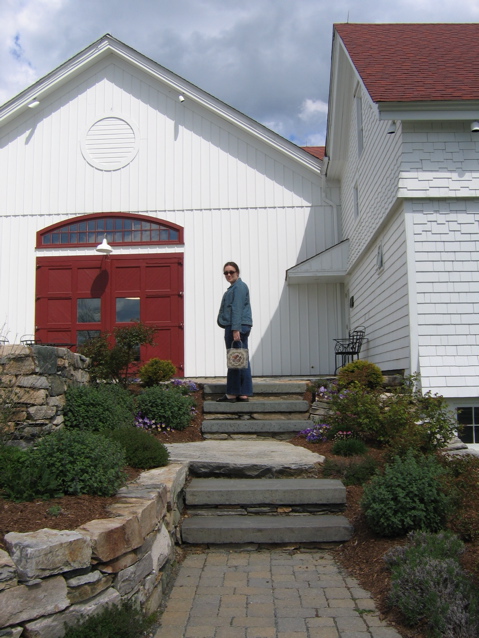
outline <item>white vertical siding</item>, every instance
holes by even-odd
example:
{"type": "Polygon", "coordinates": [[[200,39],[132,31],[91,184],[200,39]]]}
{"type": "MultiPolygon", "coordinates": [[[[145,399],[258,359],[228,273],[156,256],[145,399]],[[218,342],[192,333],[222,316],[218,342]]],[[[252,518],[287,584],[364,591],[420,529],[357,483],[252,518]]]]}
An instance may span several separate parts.
{"type": "MultiPolygon", "coordinates": [[[[13,339],[34,331],[35,234],[39,229],[74,216],[97,212],[133,212],[167,220],[184,227],[185,245],[174,249],[184,251],[185,375],[225,375],[225,356],[221,330],[216,325],[217,309],[226,286],[221,269],[228,259],[238,262],[251,291],[254,325],[251,341],[254,374],[261,375],[315,374],[332,371],[332,342],[340,315],[336,286],[311,286],[289,289],[285,282],[285,270],[336,243],[336,222],[333,207],[323,204],[319,175],[189,100],[179,103],[177,94],[112,55],[61,88],[33,112],[29,110],[1,129],[0,174],[0,255],[0,289],[2,293],[2,316],[13,339]],[[139,131],[139,151],[133,160],[120,170],[100,170],[87,162],[81,152],[81,142],[93,123],[104,117],[122,117],[139,131]]],[[[87,249],[54,249],[63,254],[89,254],[87,249]]],[[[132,254],[136,249],[125,246],[117,251],[132,254]]],[[[172,248],[158,247],[159,252],[172,248]]]]}
{"type": "Polygon", "coordinates": [[[350,311],[350,320],[351,328],[360,325],[365,325],[368,340],[360,357],[372,361],[384,370],[403,369],[409,372],[410,353],[409,348],[409,335],[408,278],[406,252],[406,238],[403,213],[401,209],[366,252],[351,277],[349,284],[349,295],[354,296],[355,305],[350,311]],[[378,271],[376,260],[378,245],[382,245],[384,267],[378,271]]]}
{"type": "Polygon", "coordinates": [[[401,128],[399,123],[397,132],[393,135],[387,135],[388,121],[379,121],[377,111],[369,99],[362,98],[363,125],[363,152],[358,156],[357,125],[357,115],[353,100],[351,98],[348,153],[341,182],[341,190],[343,218],[343,237],[350,239],[350,261],[352,265],[366,248],[376,230],[396,201],[401,155],[401,128]],[[359,215],[355,216],[353,195],[355,186],[358,193],[359,215]]]}

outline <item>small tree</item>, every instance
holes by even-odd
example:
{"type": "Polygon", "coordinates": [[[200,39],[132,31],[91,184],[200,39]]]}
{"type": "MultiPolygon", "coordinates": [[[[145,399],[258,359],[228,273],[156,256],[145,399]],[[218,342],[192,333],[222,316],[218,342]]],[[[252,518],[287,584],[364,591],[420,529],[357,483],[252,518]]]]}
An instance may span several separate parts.
{"type": "Polygon", "coordinates": [[[138,347],[146,345],[154,345],[154,335],[157,328],[152,326],[148,326],[141,322],[136,322],[128,326],[115,328],[112,334],[105,333],[86,342],[79,350],[84,355],[91,359],[91,366],[90,373],[92,380],[114,381],[126,386],[128,383],[132,365],[135,360],[138,347]]]}

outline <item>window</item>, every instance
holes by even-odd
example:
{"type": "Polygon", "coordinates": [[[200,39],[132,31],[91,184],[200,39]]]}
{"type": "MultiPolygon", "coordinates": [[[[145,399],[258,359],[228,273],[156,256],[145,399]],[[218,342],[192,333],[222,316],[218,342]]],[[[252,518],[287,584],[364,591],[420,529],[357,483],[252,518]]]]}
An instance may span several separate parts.
{"type": "Polygon", "coordinates": [[[355,219],[359,217],[359,197],[358,188],[356,184],[353,188],[353,205],[355,219]]]}
{"type": "Polygon", "coordinates": [[[357,138],[358,142],[358,157],[362,154],[364,144],[363,127],[362,102],[361,94],[359,89],[358,89],[355,97],[356,111],[357,138]]]}
{"type": "Polygon", "coordinates": [[[381,243],[378,247],[377,251],[376,260],[376,267],[378,271],[382,271],[384,267],[384,263],[383,250],[382,244],[381,243]]]}
{"type": "Polygon", "coordinates": [[[458,437],[465,443],[479,443],[479,407],[459,407],[457,410],[457,419],[460,426],[462,426],[458,437]]]}
{"type": "Polygon", "coordinates": [[[177,244],[182,243],[182,229],[174,224],[169,224],[163,221],[157,221],[138,215],[114,214],[116,215],[93,215],[83,216],[75,220],[50,226],[39,233],[37,237],[37,247],[80,246],[97,246],[105,236],[109,244],[123,245],[134,244],[177,244]]]}

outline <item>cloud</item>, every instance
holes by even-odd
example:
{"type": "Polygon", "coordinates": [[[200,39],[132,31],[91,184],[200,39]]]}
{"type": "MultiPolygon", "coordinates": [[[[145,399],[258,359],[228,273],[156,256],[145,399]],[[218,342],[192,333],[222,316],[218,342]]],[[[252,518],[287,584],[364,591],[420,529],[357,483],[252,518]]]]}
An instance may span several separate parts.
{"type": "Polygon", "coordinates": [[[317,117],[318,115],[323,116],[327,115],[328,109],[328,104],[321,100],[314,100],[307,97],[303,102],[300,109],[299,116],[301,120],[307,121],[317,117]]]}
{"type": "Polygon", "coordinates": [[[479,0],[441,0],[397,0],[393,3],[376,0],[337,0],[333,5],[327,0],[244,0],[240,3],[221,0],[61,0],[0,0],[0,102],[9,99],[40,77],[48,73],[107,32],[213,95],[300,145],[314,145],[311,140],[324,139],[326,123],[333,23],[341,22],[391,22],[436,21],[473,21],[479,19],[479,0]]]}

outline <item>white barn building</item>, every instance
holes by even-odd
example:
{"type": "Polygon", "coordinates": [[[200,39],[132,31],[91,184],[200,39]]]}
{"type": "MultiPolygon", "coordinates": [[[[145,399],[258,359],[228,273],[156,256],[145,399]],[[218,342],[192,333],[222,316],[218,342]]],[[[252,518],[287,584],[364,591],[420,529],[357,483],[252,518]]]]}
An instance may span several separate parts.
{"type": "Polygon", "coordinates": [[[345,24],[334,27],[326,149],[301,149],[108,35],[96,42],[0,108],[0,279],[2,332],[12,342],[29,333],[42,342],[78,342],[99,330],[108,330],[136,318],[160,326],[158,345],[143,354],[172,359],[184,376],[224,376],[224,343],[215,318],[225,284],[221,269],[225,261],[236,261],[251,292],[254,326],[251,337],[253,375],[316,375],[334,372],[334,340],[359,324],[365,326],[368,340],[361,355],[387,371],[420,372],[424,389],[442,393],[454,406],[465,408],[469,425],[479,425],[479,161],[479,24],[345,24]],[[108,258],[94,251],[105,234],[114,251],[108,258]]]}

